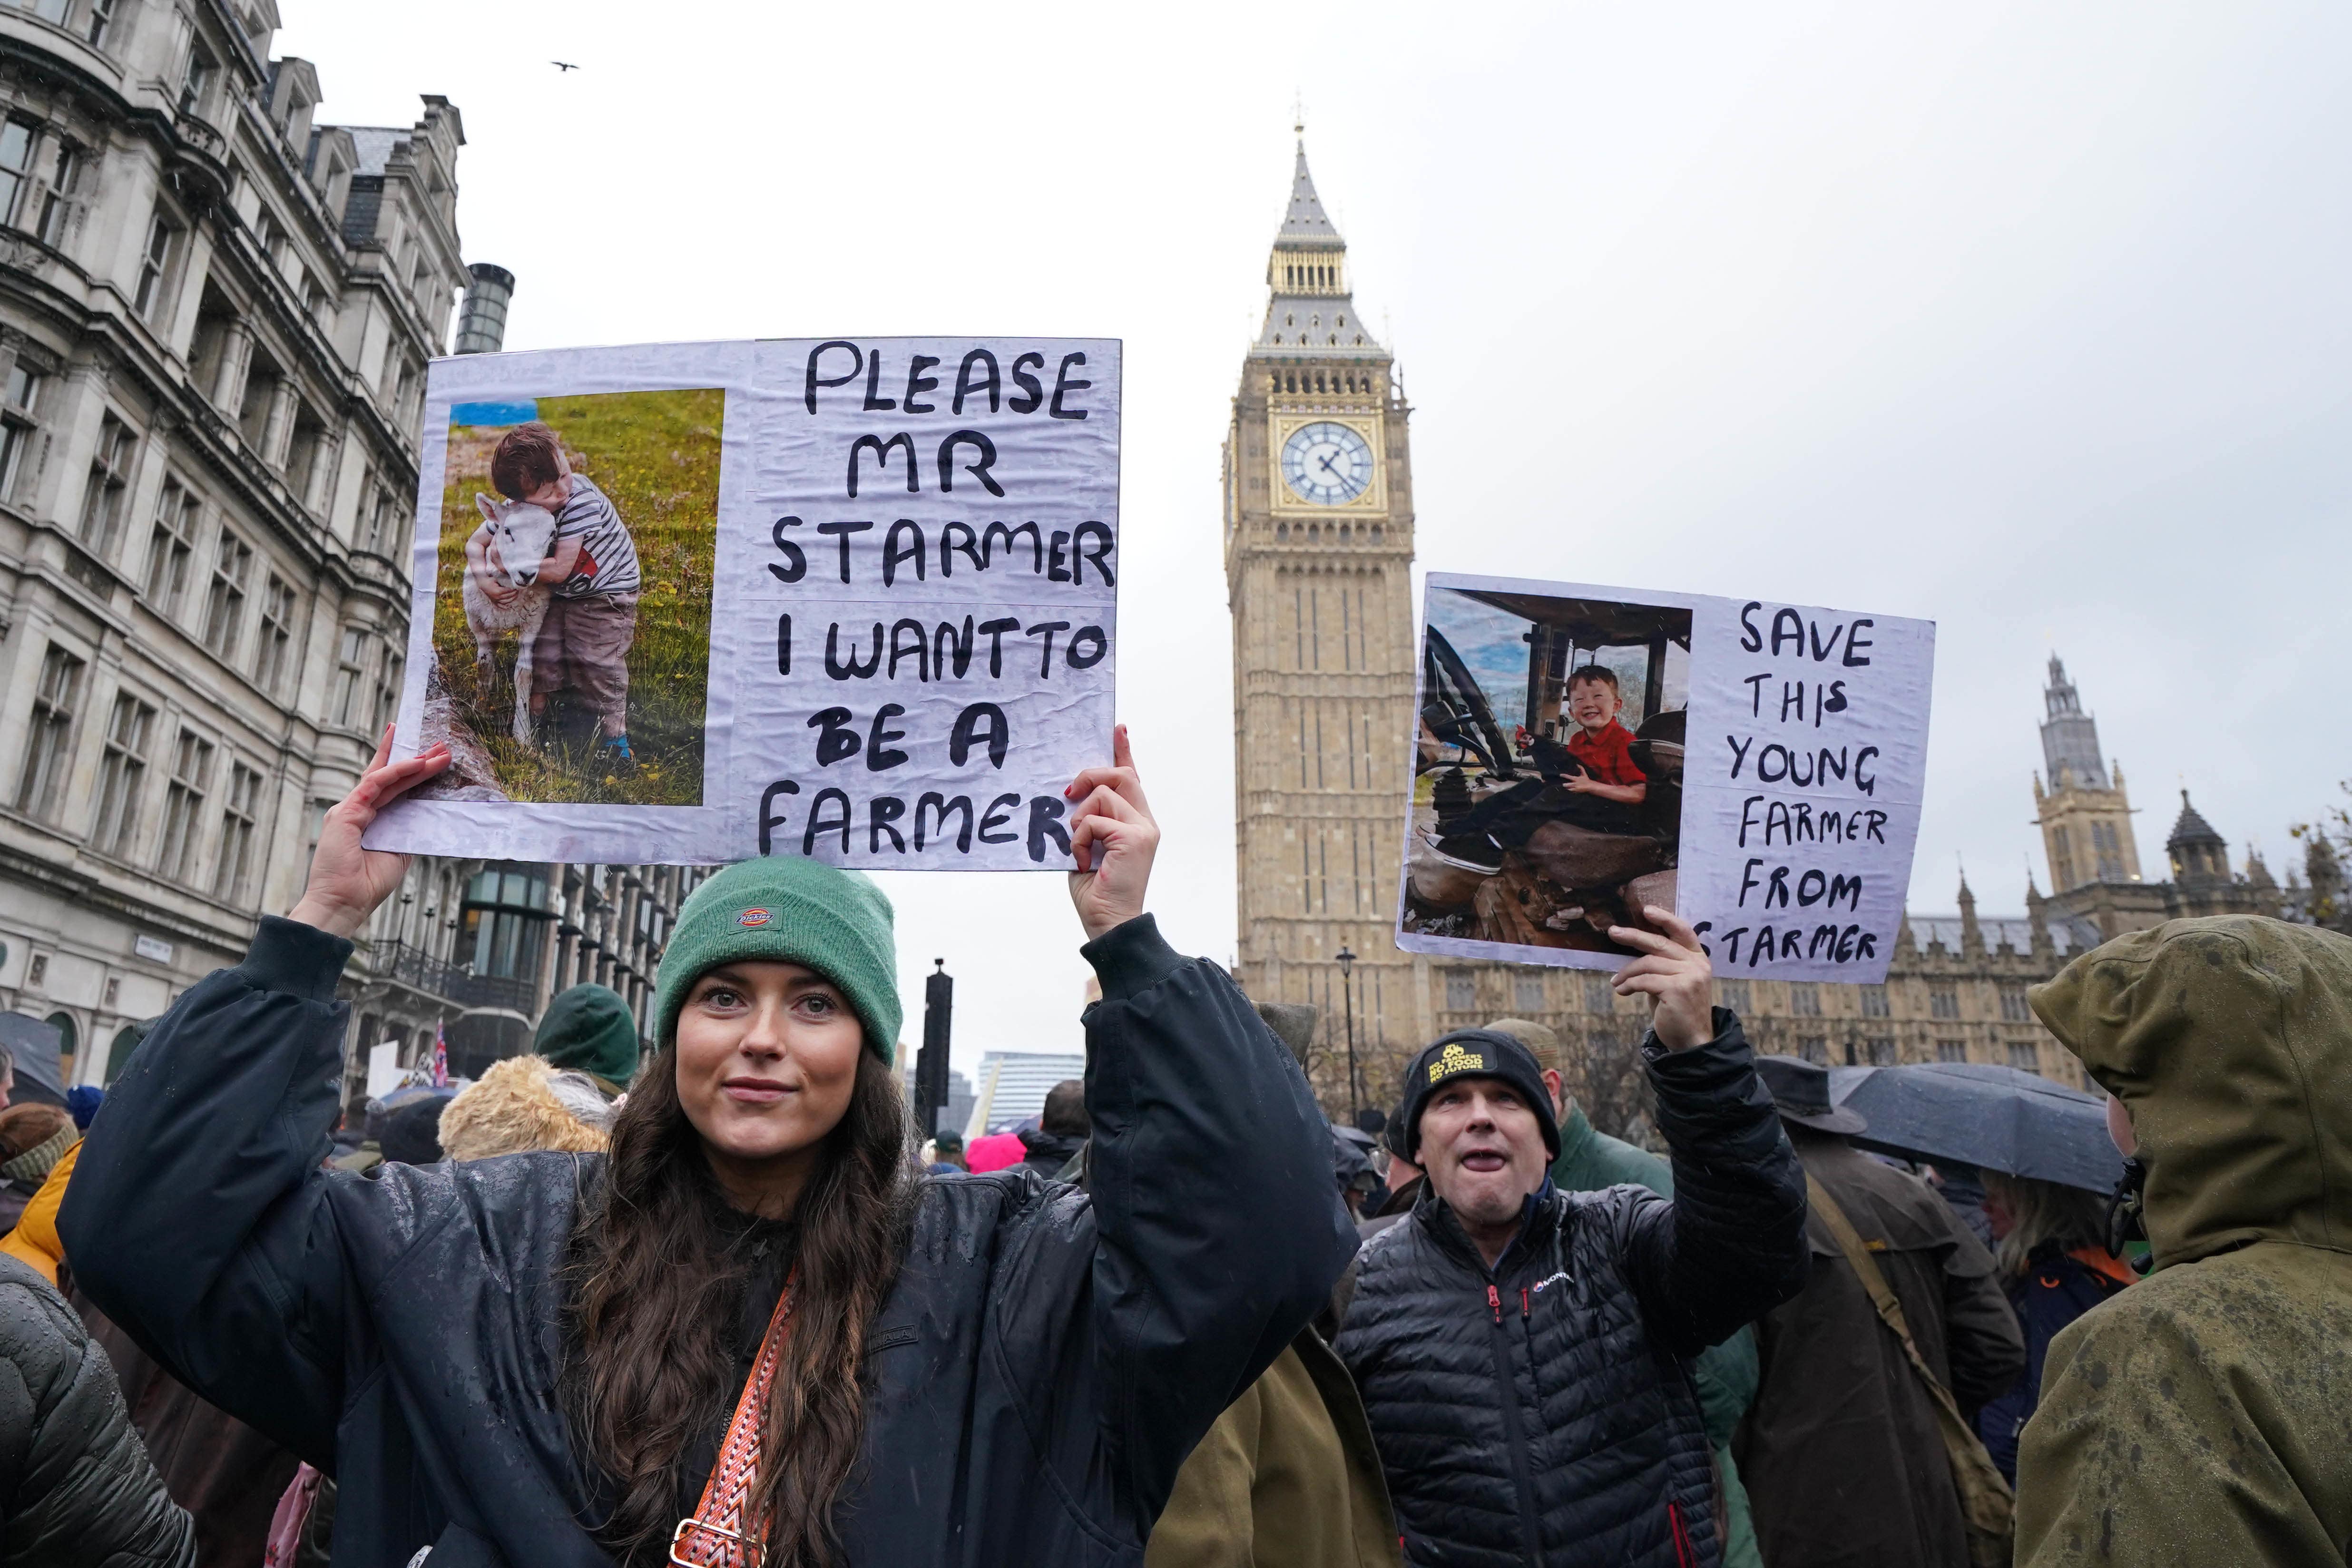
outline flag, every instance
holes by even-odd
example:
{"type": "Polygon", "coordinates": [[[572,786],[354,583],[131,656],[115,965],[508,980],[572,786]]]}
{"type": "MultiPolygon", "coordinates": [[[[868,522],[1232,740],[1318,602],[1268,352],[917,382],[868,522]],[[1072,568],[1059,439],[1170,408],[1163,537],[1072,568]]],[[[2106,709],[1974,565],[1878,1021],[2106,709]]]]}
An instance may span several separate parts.
{"type": "Polygon", "coordinates": [[[431,1062],[431,1088],[443,1089],[449,1086],[450,1079],[448,1068],[446,1033],[446,1026],[437,1025],[431,1062]]]}

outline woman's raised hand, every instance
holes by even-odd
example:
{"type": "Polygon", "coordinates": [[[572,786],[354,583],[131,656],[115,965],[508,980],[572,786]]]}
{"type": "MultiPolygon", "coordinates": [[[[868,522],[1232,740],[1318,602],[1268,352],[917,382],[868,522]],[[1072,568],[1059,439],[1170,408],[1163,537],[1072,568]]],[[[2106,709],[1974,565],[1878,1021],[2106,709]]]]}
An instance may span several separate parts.
{"type": "Polygon", "coordinates": [[[1127,728],[1121,724],[1115,729],[1113,766],[1084,770],[1066,789],[1066,796],[1077,803],[1073,816],[1072,847],[1077,869],[1069,875],[1071,896],[1089,942],[1143,912],[1148,879],[1160,836],[1134,768],[1127,728]]]}
{"type": "Polygon", "coordinates": [[[379,904],[400,884],[409,863],[406,854],[362,849],[362,837],[381,809],[409,789],[446,770],[451,758],[446,744],[436,744],[413,758],[394,763],[387,761],[394,730],[387,723],[369,767],[351,794],[327,813],[304,893],[288,917],[339,936],[355,936],[379,904]]]}

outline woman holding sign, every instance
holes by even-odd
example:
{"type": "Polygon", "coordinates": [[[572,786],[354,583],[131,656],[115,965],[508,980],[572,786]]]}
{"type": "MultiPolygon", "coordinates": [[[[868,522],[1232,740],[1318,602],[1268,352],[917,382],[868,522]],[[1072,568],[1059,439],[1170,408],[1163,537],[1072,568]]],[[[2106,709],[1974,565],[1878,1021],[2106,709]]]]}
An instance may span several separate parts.
{"type": "Polygon", "coordinates": [[[1092,1178],[1085,1193],[1023,1173],[918,1180],[892,1054],[900,1020],[889,903],[866,879],[793,856],[739,863],[704,882],[681,910],[656,981],[655,1053],[614,1123],[610,1156],[531,1152],[466,1165],[386,1166],[378,1181],[322,1168],[349,1011],[334,995],[352,936],[402,877],[404,858],[360,847],[378,809],[446,764],[440,752],[374,766],[328,818],[305,894],[289,919],[265,918],[245,963],[194,986],[148,1036],[91,1131],[62,1215],[67,1247],[88,1292],[190,1384],[337,1477],[336,1563],[404,1568],[431,1545],[430,1565],[1133,1563],[1192,1444],[1320,1306],[1355,1240],[1332,1194],[1325,1126],[1297,1068],[1221,970],[1171,951],[1143,907],[1158,834],[1120,731],[1113,764],[1073,781],[1074,901],[1105,999],[1087,1015],[1092,1178]]]}

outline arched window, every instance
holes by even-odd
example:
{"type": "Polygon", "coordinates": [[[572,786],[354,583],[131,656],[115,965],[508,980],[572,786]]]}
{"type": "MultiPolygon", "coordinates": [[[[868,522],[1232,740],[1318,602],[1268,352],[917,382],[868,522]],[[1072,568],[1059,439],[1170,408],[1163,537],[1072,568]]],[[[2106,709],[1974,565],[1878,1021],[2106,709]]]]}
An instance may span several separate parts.
{"type": "Polygon", "coordinates": [[[69,1058],[76,1055],[78,1048],[78,1027],[71,1015],[59,1010],[48,1016],[45,1022],[58,1030],[60,1035],[58,1048],[61,1057],[69,1058]]]}
{"type": "Polygon", "coordinates": [[[1342,542],[1348,542],[1351,536],[1350,525],[1342,522],[1339,526],[1339,538],[1342,542]]]}
{"type": "Polygon", "coordinates": [[[1310,542],[1319,542],[1319,524],[1310,523],[1307,526],[1308,537],[1310,542]]]}
{"type": "Polygon", "coordinates": [[[127,1026],[120,1029],[112,1040],[104,1071],[104,1083],[110,1085],[127,1065],[142,1037],[136,1026],[127,1026]]]}
{"type": "Polygon", "coordinates": [[[1289,536],[1289,525],[1286,522],[1277,522],[1276,536],[1278,541],[1286,541],[1289,536]]]}

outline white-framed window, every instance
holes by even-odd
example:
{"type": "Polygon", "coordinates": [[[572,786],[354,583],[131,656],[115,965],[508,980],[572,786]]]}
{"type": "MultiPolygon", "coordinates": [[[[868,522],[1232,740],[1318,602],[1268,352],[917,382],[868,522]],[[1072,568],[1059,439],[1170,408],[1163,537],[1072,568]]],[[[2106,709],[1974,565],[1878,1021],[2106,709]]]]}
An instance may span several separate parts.
{"type": "Polygon", "coordinates": [[[207,595],[202,639],[205,647],[225,661],[232,660],[239,638],[253,550],[225,526],[218,536],[213,574],[207,595]]]}
{"type": "Polygon", "coordinates": [[[38,817],[54,818],[64,794],[70,760],[74,725],[87,668],[86,661],[54,643],[47,648],[36,686],[16,795],[17,808],[38,817]]]}
{"type": "Polygon", "coordinates": [[[348,728],[358,721],[360,698],[365,685],[365,666],[368,640],[366,630],[358,626],[346,626],[342,632],[339,647],[337,685],[333,701],[331,723],[348,728]]]}
{"type": "Polygon", "coordinates": [[[0,122],[0,223],[17,224],[19,206],[29,184],[39,128],[35,123],[12,118],[0,122]]]}
{"type": "Polygon", "coordinates": [[[0,394],[0,500],[14,495],[25,458],[37,432],[36,418],[37,403],[46,376],[20,358],[8,373],[0,394]]]}
{"type": "Polygon", "coordinates": [[[153,610],[167,617],[177,617],[189,583],[194,540],[201,510],[200,500],[175,477],[166,476],[151,533],[145,594],[153,610]]]}
{"type": "Polygon", "coordinates": [[[218,69],[216,61],[200,44],[191,49],[184,72],[178,101],[178,113],[201,116],[218,69]]]}
{"type": "Polygon", "coordinates": [[[151,219],[133,295],[133,310],[142,316],[153,321],[168,292],[166,284],[181,231],[160,209],[151,219]]]}
{"type": "Polygon", "coordinates": [[[378,668],[372,731],[380,734],[384,726],[396,718],[402,692],[402,679],[404,659],[399,652],[387,647],[378,668]]]}
{"type": "Polygon", "coordinates": [[[100,430],[91,460],[80,516],[79,530],[81,540],[100,554],[111,553],[127,500],[136,442],[129,426],[110,412],[102,416],[100,430]]]}
{"type": "Polygon", "coordinates": [[[84,23],[84,36],[87,42],[95,47],[103,47],[115,15],[118,0],[90,0],[90,7],[84,23]]]}
{"type": "Polygon", "coordinates": [[[133,847],[142,799],[148,753],[158,710],[128,691],[116,695],[106,734],[92,842],[99,850],[120,857],[128,855],[133,847]]]}
{"type": "Polygon", "coordinates": [[[258,805],[261,773],[241,762],[233,762],[223,807],[222,830],[213,889],[214,897],[233,903],[241,903],[247,897],[253,857],[252,847],[258,805]]]}
{"type": "Polygon", "coordinates": [[[160,875],[177,881],[187,882],[194,873],[201,834],[203,808],[209,791],[209,777],[215,752],[214,743],[184,727],[179,733],[173,753],[172,782],[167,792],[164,817],[155,866],[160,875]]]}
{"type": "Polygon", "coordinates": [[[293,588],[274,573],[268,575],[263,595],[259,632],[255,657],[254,678],[262,689],[275,697],[288,668],[296,598],[293,588]]]}
{"type": "Polygon", "coordinates": [[[53,247],[61,247],[73,210],[72,199],[78,192],[85,156],[81,149],[61,137],[57,140],[50,162],[49,177],[35,227],[37,237],[53,247]]]}

